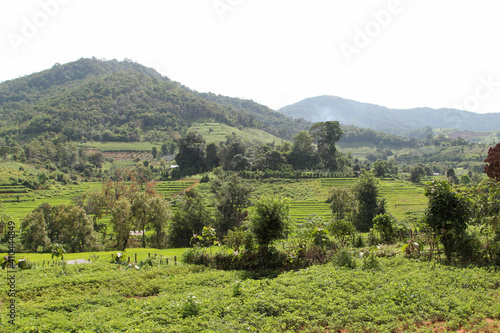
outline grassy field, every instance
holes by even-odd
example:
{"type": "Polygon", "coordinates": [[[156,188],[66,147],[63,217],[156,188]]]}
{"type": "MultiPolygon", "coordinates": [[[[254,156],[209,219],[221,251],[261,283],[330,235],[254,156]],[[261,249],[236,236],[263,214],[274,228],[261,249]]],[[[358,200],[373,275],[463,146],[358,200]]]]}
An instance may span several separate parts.
{"type": "Polygon", "coordinates": [[[0,285],[0,300],[3,305],[15,300],[15,327],[7,323],[7,305],[0,308],[0,332],[434,332],[453,331],[496,332],[500,331],[499,273],[483,268],[454,268],[431,262],[419,262],[397,257],[388,259],[379,259],[380,269],[363,269],[362,260],[356,259],[358,268],[352,269],[329,264],[281,274],[273,279],[249,280],[244,272],[212,270],[204,267],[187,265],[169,265],[130,267],[103,262],[88,264],[54,266],[16,272],[15,277],[16,297],[9,298],[6,282],[0,285]]]}
{"type": "Polygon", "coordinates": [[[281,144],[282,139],[261,130],[250,128],[238,129],[238,128],[219,123],[195,123],[188,129],[191,131],[195,131],[203,136],[207,143],[214,143],[225,142],[228,136],[234,133],[241,139],[244,141],[253,142],[264,144],[269,143],[281,144]]]}

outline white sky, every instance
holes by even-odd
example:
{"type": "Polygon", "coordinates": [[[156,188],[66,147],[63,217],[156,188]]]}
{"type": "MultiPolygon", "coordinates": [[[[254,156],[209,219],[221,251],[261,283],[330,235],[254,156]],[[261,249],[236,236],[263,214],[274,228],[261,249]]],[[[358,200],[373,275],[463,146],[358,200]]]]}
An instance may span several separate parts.
{"type": "Polygon", "coordinates": [[[195,90],[251,99],[275,109],[318,95],[333,95],[394,108],[407,108],[424,106],[436,108],[453,107],[481,113],[500,111],[500,0],[203,0],[160,0],[156,1],[100,0],[0,0],[0,82],[49,68],[56,62],[65,63],[84,57],[91,57],[122,60],[128,58],[147,66],[195,90]]]}

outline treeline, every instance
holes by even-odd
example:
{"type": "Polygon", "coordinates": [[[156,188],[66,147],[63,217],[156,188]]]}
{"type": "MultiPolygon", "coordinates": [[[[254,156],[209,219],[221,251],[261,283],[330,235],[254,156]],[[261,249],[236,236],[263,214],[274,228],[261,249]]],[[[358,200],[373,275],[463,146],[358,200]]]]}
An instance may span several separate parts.
{"type": "Polygon", "coordinates": [[[172,176],[177,177],[210,171],[220,166],[224,171],[262,171],[266,170],[279,171],[284,174],[295,175],[293,170],[314,170],[321,169],[333,171],[349,172],[351,165],[352,157],[344,155],[336,149],[335,143],[342,137],[342,131],[338,122],[334,121],[317,123],[310,128],[309,132],[301,131],[292,139],[292,144],[285,142],[277,146],[270,145],[256,146],[250,146],[240,141],[235,135],[229,136],[226,142],[220,145],[213,143],[207,144],[201,135],[191,131],[184,137],[178,140],[178,152],[174,158],[180,167],[174,171],[172,176]]]}

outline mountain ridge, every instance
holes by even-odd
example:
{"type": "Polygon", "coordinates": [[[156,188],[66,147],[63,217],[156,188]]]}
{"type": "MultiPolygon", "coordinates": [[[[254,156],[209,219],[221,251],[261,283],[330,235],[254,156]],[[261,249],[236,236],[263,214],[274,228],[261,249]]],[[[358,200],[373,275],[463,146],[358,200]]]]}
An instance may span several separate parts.
{"type": "Polygon", "coordinates": [[[434,129],[441,128],[455,128],[460,130],[481,131],[500,131],[500,113],[479,114],[468,111],[448,108],[435,109],[426,107],[407,109],[392,109],[375,104],[365,103],[330,95],[322,95],[304,99],[296,103],[281,108],[276,111],[295,118],[301,118],[313,122],[335,120],[344,125],[349,125],[397,134],[406,134],[410,131],[429,126],[434,129]]]}

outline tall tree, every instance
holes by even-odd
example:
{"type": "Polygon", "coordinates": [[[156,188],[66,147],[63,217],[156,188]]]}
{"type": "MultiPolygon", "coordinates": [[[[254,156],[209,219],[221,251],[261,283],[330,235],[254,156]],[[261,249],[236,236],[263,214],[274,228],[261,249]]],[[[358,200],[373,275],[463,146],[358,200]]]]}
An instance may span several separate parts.
{"type": "Polygon", "coordinates": [[[159,195],[155,195],[150,198],[147,203],[149,208],[149,222],[154,232],[153,237],[153,243],[155,247],[160,249],[165,247],[167,238],[166,236],[166,232],[168,221],[171,217],[170,203],[165,199],[159,195]]]}
{"type": "Polygon", "coordinates": [[[337,156],[337,152],[336,147],[334,143],[340,140],[343,134],[342,130],[338,121],[328,121],[324,122],[320,122],[316,123],[311,127],[309,131],[311,135],[315,140],[318,147],[318,153],[325,167],[334,170],[338,170],[337,156]]]}
{"type": "Polygon", "coordinates": [[[423,221],[435,232],[443,235],[440,240],[444,247],[445,255],[449,261],[452,256],[458,249],[460,242],[464,237],[470,215],[470,208],[467,199],[452,188],[448,181],[434,180],[430,185],[425,188],[425,194],[429,199],[429,204],[423,221]]]}
{"type": "Polygon", "coordinates": [[[364,172],[359,178],[357,183],[353,189],[354,194],[359,203],[359,210],[354,222],[355,222],[355,227],[360,231],[367,232],[373,225],[373,220],[379,209],[377,200],[378,198],[378,189],[377,187],[378,181],[371,172],[364,172]]]}
{"type": "Polygon", "coordinates": [[[194,188],[187,191],[182,194],[177,205],[179,209],[175,213],[172,218],[171,224],[169,225],[168,242],[169,247],[177,248],[188,247],[192,238],[193,234],[201,234],[204,226],[209,226],[213,223],[210,212],[206,207],[200,194],[194,188]]]}
{"type": "Polygon", "coordinates": [[[206,170],[206,143],[202,136],[195,132],[190,132],[183,138],[179,139],[178,146],[178,152],[175,157],[177,163],[183,172],[193,173],[191,174],[202,172],[206,170]]]}
{"type": "Polygon", "coordinates": [[[114,205],[111,210],[112,216],[110,222],[113,228],[115,234],[117,246],[118,249],[123,251],[126,247],[130,236],[130,232],[133,228],[133,220],[131,210],[131,206],[129,202],[126,198],[120,198],[114,205]]]}
{"type": "Polygon", "coordinates": [[[239,227],[247,215],[242,211],[251,204],[250,197],[251,193],[253,190],[249,184],[240,177],[235,174],[226,174],[219,170],[218,169],[217,176],[212,183],[212,190],[215,195],[217,211],[217,222],[216,220],[217,232],[222,235],[226,235],[227,231],[235,227],[239,227]]]}
{"type": "Polygon", "coordinates": [[[314,149],[313,142],[313,138],[305,131],[301,131],[294,137],[293,142],[292,149],[289,155],[288,160],[292,166],[296,169],[303,169],[312,168],[317,162],[317,158],[314,149]]]}

